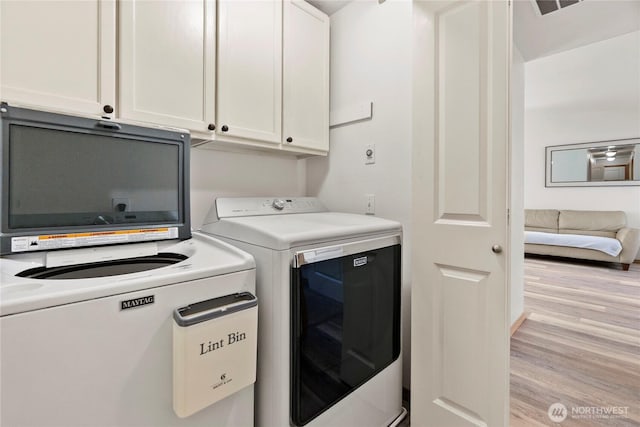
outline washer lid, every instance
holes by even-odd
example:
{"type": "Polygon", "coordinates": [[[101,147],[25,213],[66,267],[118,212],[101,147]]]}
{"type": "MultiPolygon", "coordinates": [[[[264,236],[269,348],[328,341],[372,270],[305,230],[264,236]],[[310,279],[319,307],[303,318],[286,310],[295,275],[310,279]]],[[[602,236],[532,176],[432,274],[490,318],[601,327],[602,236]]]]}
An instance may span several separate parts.
{"type": "Polygon", "coordinates": [[[384,233],[401,233],[403,227],[398,222],[366,215],[331,212],[312,213],[222,218],[218,221],[204,225],[201,231],[205,233],[236,240],[277,250],[285,250],[295,247],[321,242],[384,233]]]}
{"type": "MultiPolygon", "coordinates": [[[[234,247],[209,236],[193,232],[193,238],[182,241],[165,241],[157,242],[157,253],[173,253],[183,255],[186,259],[171,265],[139,272],[109,276],[79,279],[37,279],[16,276],[20,272],[46,265],[46,252],[18,254],[0,258],[0,316],[50,307],[97,298],[217,276],[255,268],[255,262],[252,256],[234,247]]],[[[99,248],[116,254],[129,251],[131,244],[99,248]]]]}

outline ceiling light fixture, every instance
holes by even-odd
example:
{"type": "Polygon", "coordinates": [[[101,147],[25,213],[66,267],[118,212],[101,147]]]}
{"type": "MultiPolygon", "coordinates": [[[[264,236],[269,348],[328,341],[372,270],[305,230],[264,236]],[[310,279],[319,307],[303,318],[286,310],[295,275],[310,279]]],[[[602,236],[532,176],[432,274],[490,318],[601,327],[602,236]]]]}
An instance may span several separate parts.
{"type": "Polygon", "coordinates": [[[615,157],[616,151],[608,151],[604,154],[608,157],[615,157]]]}
{"type": "Polygon", "coordinates": [[[607,157],[607,161],[614,161],[615,159],[615,157],[607,157]]]}

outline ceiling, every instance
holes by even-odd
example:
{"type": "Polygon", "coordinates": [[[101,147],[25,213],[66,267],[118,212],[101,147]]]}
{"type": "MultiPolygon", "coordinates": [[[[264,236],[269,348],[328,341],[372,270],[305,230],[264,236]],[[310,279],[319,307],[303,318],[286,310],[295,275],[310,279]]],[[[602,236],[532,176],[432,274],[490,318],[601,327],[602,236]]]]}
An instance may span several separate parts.
{"type": "Polygon", "coordinates": [[[629,164],[632,159],[632,155],[635,150],[635,145],[631,144],[626,145],[614,145],[588,149],[587,152],[592,160],[599,166],[603,165],[605,166],[624,165],[629,164]]]}
{"type": "MultiPolygon", "coordinates": [[[[526,61],[582,46],[632,32],[640,30],[640,0],[583,0],[542,16],[536,9],[535,0],[514,0],[514,43],[526,61]]],[[[341,9],[353,0],[306,0],[311,4],[330,15],[341,9]]]]}
{"type": "Polygon", "coordinates": [[[544,15],[540,15],[533,0],[514,0],[514,21],[513,28],[515,45],[526,61],[582,46],[625,34],[634,31],[640,30],[640,0],[584,0],[566,7],[544,15]]]}
{"type": "Polygon", "coordinates": [[[328,15],[331,15],[345,6],[352,1],[350,0],[305,0],[328,15]]]}

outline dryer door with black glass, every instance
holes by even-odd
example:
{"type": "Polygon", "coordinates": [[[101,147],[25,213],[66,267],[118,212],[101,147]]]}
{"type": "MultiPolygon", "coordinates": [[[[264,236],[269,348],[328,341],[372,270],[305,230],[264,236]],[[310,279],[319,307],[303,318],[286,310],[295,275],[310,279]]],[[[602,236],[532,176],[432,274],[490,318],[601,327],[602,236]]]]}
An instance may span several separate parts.
{"type": "Polygon", "coordinates": [[[397,359],[400,353],[401,246],[399,235],[340,245],[321,248],[294,253],[292,273],[291,314],[291,419],[298,427],[306,424],[363,384],[397,359]]]}

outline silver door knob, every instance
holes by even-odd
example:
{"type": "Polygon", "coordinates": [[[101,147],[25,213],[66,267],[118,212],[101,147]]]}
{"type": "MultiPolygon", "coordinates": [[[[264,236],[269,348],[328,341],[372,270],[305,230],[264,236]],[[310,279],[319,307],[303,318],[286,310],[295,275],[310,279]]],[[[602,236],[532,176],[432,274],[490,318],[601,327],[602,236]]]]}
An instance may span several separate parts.
{"type": "Polygon", "coordinates": [[[497,245],[493,245],[492,248],[491,248],[494,253],[498,254],[502,252],[502,248],[501,246],[496,244],[497,245]]]}

